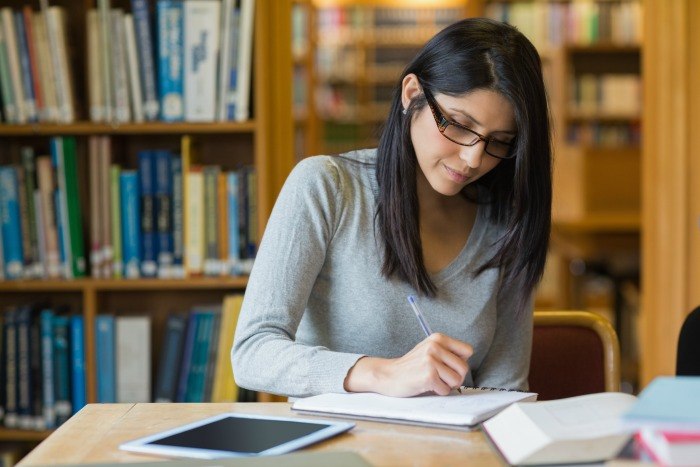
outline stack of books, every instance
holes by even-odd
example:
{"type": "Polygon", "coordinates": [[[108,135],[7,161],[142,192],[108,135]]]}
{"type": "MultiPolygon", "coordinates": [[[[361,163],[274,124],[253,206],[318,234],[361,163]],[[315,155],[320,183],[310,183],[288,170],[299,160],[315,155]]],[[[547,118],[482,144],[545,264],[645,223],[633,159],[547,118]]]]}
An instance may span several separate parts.
{"type": "Polygon", "coordinates": [[[656,461],[665,465],[697,465],[700,458],[700,405],[697,398],[700,393],[700,377],[686,376],[682,377],[660,377],[655,379],[640,394],[638,400],[622,418],[625,424],[637,430],[637,439],[642,447],[656,461]]]}

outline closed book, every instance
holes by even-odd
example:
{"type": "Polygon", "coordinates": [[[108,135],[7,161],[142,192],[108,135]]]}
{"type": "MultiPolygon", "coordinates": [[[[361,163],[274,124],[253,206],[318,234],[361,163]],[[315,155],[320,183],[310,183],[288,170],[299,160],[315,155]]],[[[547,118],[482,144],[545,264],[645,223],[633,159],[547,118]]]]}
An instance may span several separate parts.
{"type": "Polygon", "coordinates": [[[91,121],[96,122],[101,122],[106,121],[105,101],[106,97],[106,93],[103,87],[104,83],[101,50],[101,26],[99,12],[95,9],[90,9],[87,13],[86,19],[87,45],[88,87],[89,116],[91,121]]]}
{"type": "Polygon", "coordinates": [[[32,310],[30,306],[22,306],[16,311],[15,321],[17,329],[16,335],[17,341],[17,384],[18,382],[17,397],[18,427],[24,429],[33,429],[32,401],[32,391],[33,387],[32,382],[31,361],[31,330],[32,310]]]}
{"type": "Polygon", "coordinates": [[[176,398],[176,402],[185,402],[192,363],[195,341],[199,320],[199,312],[195,311],[191,311],[188,316],[181,362],[178,374],[178,380],[176,398]]]}
{"type": "Polygon", "coordinates": [[[117,402],[151,402],[151,319],[147,316],[117,316],[116,321],[116,389],[117,402]]]}
{"type": "Polygon", "coordinates": [[[184,188],[183,181],[182,160],[177,156],[173,156],[171,160],[172,198],[172,265],[170,273],[171,277],[184,277],[184,205],[183,192],[184,188]]]}
{"type": "Polygon", "coordinates": [[[177,0],[158,0],[156,4],[158,48],[158,86],[159,90],[161,119],[165,121],[180,121],[184,119],[184,69],[183,65],[184,53],[184,7],[182,2],[177,0]]]}
{"type": "Polygon", "coordinates": [[[128,63],[126,49],[126,44],[124,26],[124,13],[121,9],[115,8],[110,11],[110,15],[111,41],[110,45],[111,69],[113,75],[114,99],[113,120],[117,122],[127,122],[131,121],[131,111],[128,78],[128,63]]]}
{"type": "Polygon", "coordinates": [[[656,377],[639,395],[638,401],[623,414],[622,419],[626,426],[637,429],[645,428],[659,430],[694,431],[700,431],[700,404],[698,404],[698,396],[700,392],[700,376],[679,376],[677,377],[656,377]]]}
{"type": "Polygon", "coordinates": [[[43,277],[43,269],[40,261],[38,232],[37,221],[37,212],[35,200],[35,192],[37,188],[36,160],[33,148],[25,145],[21,150],[22,165],[24,174],[24,182],[21,188],[24,192],[27,204],[28,227],[24,235],[28,237],[29,249],[24,251],[26,259],[29,264],[30,272],[29,276],[35,278],[39,278],[43,277]]]}
{"type": "Polygon", "coordinates": [[[635,403],[637,397],[627,394],[610,392],[585,395],[562,399],[533,403],[526,402],[513,404],[483,424],[484,430],[509,464],[522,465],[551,464],[565,464],[602,461],[614,458],[629,440],[631,436],[630,431],[622,426],[619,416],[635,403]]]}
{"type": "Polygon", "coordinates": [[[154,200],[156,241],[158,254],[157,259],[159,277],[171,277],[171,270],[173,262],[173,210],[172,201],[173,183],[171,165],[173,158],[169,151],[161,150],[153,151],[154,163],[154,200]]]}
{"type": "Polygon", "coordinates": [[[0,169],[0,211],[2,215],[0,219],[0,227],[2,230],[2,244],[4,264],[4,275],[6,279],[19,279],[23,277],[24,261],[20,215],[19,198],[19,190],[17,172],[15,167],[7,166],[2,166],[0,169]]]}
{"type": "Polygon", "coordinates": [[[142,246],[141,255],[141,273],[143,277],[156,277],[158,270],[157,256],[158,254],[156,227],[155,194],[155,153],[152,151],[140,151],[138,154],[138,169],[140,193],[140,222],[142,246]]]}
{"type": "Polygon", "coordinates": [[[84,333],[84,321],[82,315],[72,315],[70,318],[70,350],[71,372],[71,397],[73,413],[77,413],[87,402],[86,387],[84,333]]]}
{"type": "Polygon", "coordinates": [[[205,228],[204,199],[204,176],[202,166],[191,166],[189,172],[183,174],[186,184],[186,192],[185,217],[186,221],[184,226],[185,236],[185,270],[188,275],[202,275],[204,266],[205,244],[204,234],[205,228]]]}
{"type": "Polygon", "coordinates": [[[99,174],[100,166],[99,136],[90,136],[88,140],[89,183],[89,210],[90,214],[89,223],[90,240],[89,238],[90,251],[89,255],[90,259],[91,272],[91,276],[95,278],[103,277],[103,246],[102,224],[100,221],[101,210],[100,193],[103,188],[101,182],[99,174]]]}
{"type": "Polygon", "coordinates": [[[123,276],[128,279],[140,277],[141,253],[140,202],[138,175],[137,171],[129,170],[121,171],[120,178],[120,197],[122,245],[123,276]]]}
{"type": "Polygon", "coordinates": [[[700,430],[689,432],[679,432],[648,429],[642,429],[638,434],[637,438],[642,446],[649,452],[656,462],[670,466],[692,466],[697,465],[700,458],[700,430]]]}
{"type": "Polygon", "coordinates": [[[72,415],[71,382],[70,335],[70,326],[68,317],[60,315],[55,315],[53,321],[53,335],[54,381],[56,424],[60,425],[64,422],[72,415]]]}
{"type": "MultiPolygon", "coordinates": [[[[101,81],[100,88],[102,91],[102,113],[104,121],[110,121],[114,118],[115,92],[113,81],[114,72],[112,68],[113,64],[110,52],[112,39],[112,26],[110,16],[110,0],[97,0],[98,9],[99,39],[99,50],[98,54],[100,61],[99,65],[101,70],[99,76],[101,81]]],[[[98,76],[93,76],[96,80],[98,76]]]]}
{"type": "MultiPolygon", "coordinates": [[[[70,65],[67,29],[67,14],[64,8],[56,6],[51,7],[47,10],[42,6],[47,24],[47,28],[49,43],[52,44],[51,51],[52,64],[55,72],[54,77],[56,81],[57,96],[57,100],[59,108],[59,121],[62,123],[72,123],[76,116],[75,109],[74,86],[73,73],[70,65]]],[[[42,0],[42,5],[48,4],[47,0],[42,0]]]]}
{"type": "Polygon", "coordinates": [[[21,18],[24,35],[26,39],[26,47],[28,71],[32,88],[31,90],[35,106],[32,121],[37,121],[40,117],[42,109],[44,105],[41,94],[41,85],[39,77],[38,62],[38,55],[36,49],[37,45],[36,36],[33,23],[33,12],[30,5],[25,5],[22,10],[21,18]]]}
{"type": "Polygon", "coordinates": [[[112,269],[114,278],[122,278],[124,269],[123,265],[122,230],[121,193],[121,168],[117,165],[110,165],[109,170],[110,209],[112,246],[113,260],[112,269]]]}
{"type": "Polygon", "coordinates": [[[218,166],[205,166],[203,170],[204,182],[204,220],[205,224],[204,229],[204,265],[203,270],[205,275],[212,276],[218,276],[220,273],[219,250],[219,239],[218,216],[219,211],[218,202],[218,180],[220,169],[218,166]]]}
{"type": "Polygon", "coordinates": [[[250,95],[252,67],[253,31],[255,8],[255,0],[241,0],[240,12],[239,33],[237,61],[237,80],[236,85],[237,95],[235,113],[235,121],[244,121],[250,118],[250,95]]]}
{"type": "Polygon", "coordinates": [[[37,158],[37,175],[41,212],[41,216],[43,231],[43,242],[45,246],[45,262],[44,267],[49,278],[58,278],[61,274],[57,220],[56,206],[54,200],[55,184],[51,160],[49,156],[41,156],[37,158]]]}
{"type": "Polygon", "coordinates": [[[0,91],[2,98],[3,112],[5,121],[9,123],[17,123],[17,106],[14,93],[12,86],[12,79],[10,71],[9,58],[8,53],[7,34],[1,24],[2,20],[0,17],[0,91]]]}
{"type": "Polygon", "coordinates": [[[175,402],[177,394],[178,374],[181,361],[183,347],[185,336],[187,321],[186,317],[179,314],[170,314],[166,320],[164,337],[160,355],[154,398],[155,402],[175,402]]]}
{"type": "Polygon", "coordinates": [[[36,102],[34,91],[33,76],[30,58],[28,41],[23,12],[15,10],[14,14],[20,65],[21,74],[24,96],[24,109],[26,116],[28,122],[36,122],[38,118],[36,102]]]}
{"type": "Polygon", "coordinates": [[[41,87],[43,106],[41,113],[41,120],[47,122],[55,122],[59,121],[59,111],[57,98],[56,83],[54,80],[55,73],[52,62],[46,21],[44,11],[34,13],[32,20],[36,37],[37,47],[39,78],[41,83],[41,87]]]}
{"type": "Polygon", "coordinates": [[[30,342],[30,364],[31,386],[31,429],[42,430],[47,429],[47,423],[45,417],[44,403],[43,364],[43,350],[40,308],[31,305],[30,342]]]}
{"type": "Polygon", "coordinates": [[[217,0],[184,0],[184,75],[185,120],[195,122],[214,121],[216,116],[217,74],[217,64],[219,56],[220,14],[221,3],[217,0]]]}
{"type": "Polygon", "coordinates": [[[54,385],[53,332],[53,325],[54,313],[52,309],[47,308],[42,310],[40,314],[41,356],[42,385],[43,407],[43,415],[45,423],[47,429],[55,428],[56,421],[54,385]]]}
{"type": "Polygon", "coordinates": [[[83,232],[80,195],[79,190],[77,162],[77,154],[76,141],[73,136],[63,137],[63,155],[65,184],[67,207],[68,210],[67,215],[69,226],[70,241],[71,249],[71,261],[72,277],[76,278],[85,277],[87,270],[87,262],[85,254],[85,247],[83,239],[83,232]]]}
{"type": "Polygon", "coordinates": [[[53,137],[50,141],[52,167],[54,168],[56,181],[56,189],[54,193],[54,200],[60,257],[61,271],[64,278],[73,278],[72,244],[70,234],[70,229],[68,209],[68,201],[66,181],[65,147],[63,141],[63,137],[53,137]]]}
{"type": "Polygon", "coordinates": [[[211,400],[213,389],[213,383],[216,364],[216,360],[218,349],[218,342],[221,336],[221,326],[220,328],[222,314],[219,306],[213,313],[212,327],[208,345],[208,351],[206,359],[206,364],[204,372],[202,395],[203,402],[211,402],[211,400]]]}
{"type": "Polygon", "coordinates": [[[99,137],[99,167],[98,171],[99,185],[99,198],[100,204],[99,215],[102,250],[101,258],[102,260],[102,277],[109,278],[115,276],[113,271],[115,242],[114,237],[112,205],[111,162],[112,157],[111,150],[111,139],[107,136],[99,137]]]}
{"type": "Polygon", "coordinates": [[[212,313],[208,310],[203,309],[196,312],[197,321],[195,339],[193,345],[191,362],[189,371],[185,396],[185,402],[203,402],[203,394],[201,390],[203,389],[204,373],[208,351],[208,346],[210,338],[212,326],[212,313]]]}
{"type": "Polygon", "coordinates": [[[3,339],[5,363],[5,377],[2,383],[5,385],[4,414],[4,425],[9,428],[15,428],[19,426],[18,415],[18,351],[17,338],[18,330],[16,321],[18,313],[17,308],[8,308],[3,315],[4,320],[3,327],[4,338],[3,339]]]}
{"type": "Polygon", "coordinates": [[[95,324],[96,360],[97,392],[97,401],[101,403],[113,403],[117,401],[116,396],[115,329],[115,319],[113,315],[105,314],[96,315],[95,324]]]}
{"type": "Polygon", "coordinates": [[[232,60],[232,50],[238,52],[235,45],[237,41],[232,41],[232,36],[237,36],[237,28],[233,30],[233,20],[236,9],[234,0],[222,0],[220,20],[220,42],[218,75],[217,112],[217,121],[224,121],[229,120],[227,111],[229,87],[230,72],[232,60]]]}
{"type": "Polygon", "coordinates": [[[31,243],[31,239],[29,233],[29,209],[25,186],[25,174],[23,166],[13,166],[16,172],[18,187],[18,195],[20,227],[22,234],[22,243],[23,257],[22,278],[32,278],[33,270],[33,251],[31,243]]]}
{"type": "Polygon", "coordinates": [[[140,123],[144,121],[143,104],[143,98],[139,70],[135,32],[134,20],[132,14],[125,14],[123,21],[123,25],[125,49],[128,76],[130,103],[133,122],[140,123]]]}
{"type": "Polygon", "coordinates": [[[27,114],[25,108],[24,92],[23,87],[21,66],[19,56],[18,39],[15,24],[14,13],[10,7],[0,8],[0,21],[2,24],[3,33],[6,46],[7,55],[12,89],[16,108],[16,116],[15,123],[27,123],[27,114]]]}
{"type": "Polygon", "coordinates": [[[156,84],[156,71],[154,57],[155,51],[153,37],[151,18],[148,0],[131,0],[133,18],[139,69],[139,76],[141,81],[141,85],[143,104],[143,112],[145,120],[149,121],[156,120],[159,114],[159,105],[156,84]]]}
{"type": "Polygon", "coordinates": [[[228,238],[228,250],[227,272],[232,275],[239,274],[240,252],[240,239],[239,216],[239,176],[237,172],[232,171],[227,173],[227,214],[228,230],[227,234],[228,238]]]}
{"type": "Polygon", "coordinates": [[[242,295],[231,295],[225,297],[223,304],[220,331],[211,398],[211,402],[236,402],[238,394],[238,389],[234,379],[231,361],[231,351],[233,344],[234,335],[241,306],[243,297],[242,295]]]}

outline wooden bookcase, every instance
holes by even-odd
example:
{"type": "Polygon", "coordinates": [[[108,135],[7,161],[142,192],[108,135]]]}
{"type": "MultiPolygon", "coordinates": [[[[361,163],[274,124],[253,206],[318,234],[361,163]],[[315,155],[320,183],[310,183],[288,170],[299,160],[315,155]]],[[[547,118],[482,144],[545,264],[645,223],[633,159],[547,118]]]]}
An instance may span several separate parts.
{"type": "MultiPolygon", "coordinates": [[[[94,135],[111,136],[114,160],[126,167],[136,168],[136,154],[139,150],[162,147],[179,148],[181,137],[188,134],[198,143],[201,162],[231,169],[240,164],[254,164],[258,175],[257,220],[260,238],[277,195],[294,162],[293,146],[292,89],[279,83],[290,83],[292,78],[290,37],[291,33],[291,1],[256,0],[255,7],[251,119],[243,122],[207,123],[162,123],[95,124],[87,120],[87,87],[86,18],[88,9],[97,7],[94,0],[51,0],[49,4],[61,6],[67,10],[71,65],[75,81],[78,121],[70,124],[38,124],[18,125],[0,124],[0,163],[17,162],[21,145],[47,146],[50,136],[75,136],[78,144],[79,179],[87,181],[87,137],[94,135]]],[[[94,319],[98,313],[113,313],[118,315],[147,314],[152,317],[152,369],[156,369],[157,350],[162,340],[163,325],[168,311],[184,311],[196,304],[221,302],[226,294],[244,292],[248,277],[191,277],[184,279],[144,279],[122,280],[84,278],[72,280],[25,280],[0,282],[0,311],[11,305],[42,302],[52,305],[68,305],[73,310],[79,310],[84,317],[87,402],[96,402],[96,373],[94,319]]],[[[35,432],[0,428],[0,441],[40,441],[50,432],[35,432]]],[[[84,232],[87,245],[88,229],[87,183],[80,185],[84,232]]],[[[131,10],[131,0],[111,0],[111,6],[131,10]]],[[[11,0],[3,4],[18,10],[30,0],[11,0]]],[[[260,394],[261,401],[268,399],[268,395],[260,394]]]]}

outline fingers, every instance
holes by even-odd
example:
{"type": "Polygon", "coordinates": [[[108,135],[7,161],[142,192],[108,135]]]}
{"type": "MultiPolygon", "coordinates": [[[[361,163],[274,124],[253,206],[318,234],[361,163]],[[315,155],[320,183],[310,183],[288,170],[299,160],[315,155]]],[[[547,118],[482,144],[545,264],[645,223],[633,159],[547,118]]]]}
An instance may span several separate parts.
{"type": "Polygon", "coordinates": [[[465,361],[473,355],[473,349],[471,345],[467,343],[450,337],[441,333],[434,333],[425,339],[435,342],[461,358],[465,361]]]}

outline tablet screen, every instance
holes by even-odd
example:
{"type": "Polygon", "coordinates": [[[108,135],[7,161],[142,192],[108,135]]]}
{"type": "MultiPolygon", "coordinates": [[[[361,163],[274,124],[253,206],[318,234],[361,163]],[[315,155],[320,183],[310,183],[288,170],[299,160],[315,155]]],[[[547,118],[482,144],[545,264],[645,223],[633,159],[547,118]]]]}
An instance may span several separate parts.
{"type": "Polygon", "coordinates": [[[232,451],[242,453],[258,453],[292,440],[298,439],[315,432],[325,429],[327,425],[315,423],[266,419],[228,417],[183,432],[153,441],[147,444],[193,448],[221,451],[232,451]]]}

